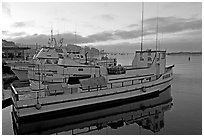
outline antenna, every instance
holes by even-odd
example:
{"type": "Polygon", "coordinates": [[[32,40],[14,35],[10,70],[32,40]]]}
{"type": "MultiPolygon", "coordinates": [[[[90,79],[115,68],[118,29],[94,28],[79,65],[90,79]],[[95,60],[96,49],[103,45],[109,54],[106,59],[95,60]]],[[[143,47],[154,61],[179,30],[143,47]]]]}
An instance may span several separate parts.
{"type": "Polygon", "coordinates": [[[58,46],[60,44],[60,40],[59,29],[58,32],[58,39],[57,37],[58,44],[57,42],[58,46]]]}
{"type": "Polygon", "coordinates": [[[162,44],[163,46],[163,30],[162,32],[162,37],[161,35],[162,39],[161,37],[160,49],[162,44]]]}
{"type": "Polygon", "coordinates": [[[75,44],[77,44],[77,35],[76,37],[77,31],[77,25],[75,25],[75,44]]]}
{"type": "Polygon", "coordinates": [[[141,32],[142,30],[141,37],[141,52],[143,48],[143,20],[144,8],[144,2],[142,2],[142,28],[141,32]]]}
{"type": "Polygon", "coordinates": [[[51,46],[53,46],[53,27],[51,30],[51,46]]]}

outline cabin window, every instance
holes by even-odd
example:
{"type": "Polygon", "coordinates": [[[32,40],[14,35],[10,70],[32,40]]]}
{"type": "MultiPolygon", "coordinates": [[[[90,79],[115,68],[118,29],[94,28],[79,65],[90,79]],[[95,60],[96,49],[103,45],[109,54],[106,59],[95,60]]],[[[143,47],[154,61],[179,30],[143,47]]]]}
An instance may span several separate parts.
{"type": "Polygon", "coordinates": [[[160,54],[159,52],[157,59],[158,62],[160,59],[160,54]]]}
{"type": "Polygon", "coordinates": [[[144,61],[143,54],[144,53],[140,53],[140,61],[144,61]]]}
{"type": "Polygon", "coordinates": [[[152,61],[152,58],[150,57],[148,57],[148,61],[152,61]]]}
{"type": "Polygon", "coordinates": [[[56,64],[58,63],[58,60],[54,59],[56,60],[53,60],[53,63],[56,64]]]}
{"type": "Polygon", "coordinates": [[[144,61],[144,58],[142,57],[140,57],[140,61],[144,61]]]}
{"type": "Polygon", "coordinates": [[[59,54],[59,58],[63,59],[64,58],[63,55],[59,54]]]}
{"type": "Polygon", "coordinates": [[[40,75],[40,73],[39,72],[35,72],[35,75],[40,75]]]}
{"type": "Polygon", "coordinates": [[[165,53],[162,53],[162,57],[160,58],[165,59],[165,53]]]}
{"type": "Polygon", "coordinates": [[[83,68],[79,68],[78,71],[83,71],[83,68]]]}
{"type": "Polygon", "coordinates": [[[47,73],[46,76],[53,76],[53,74],[47,73]]]}
{"type": "Polygon", "coordinates": [[[45,63],[46,64],[52,64],[52,61],[51,60],[47,59],[45,63]]]}
{"type": "Polygon", "coordinates": [[[148,56],[151,56],[151,52],[148,52],[148,56]]]}
{"type": "Polygon", "coordinates": [[[53,74],[57,74],[57,71],[53,71],[53,74]]]}

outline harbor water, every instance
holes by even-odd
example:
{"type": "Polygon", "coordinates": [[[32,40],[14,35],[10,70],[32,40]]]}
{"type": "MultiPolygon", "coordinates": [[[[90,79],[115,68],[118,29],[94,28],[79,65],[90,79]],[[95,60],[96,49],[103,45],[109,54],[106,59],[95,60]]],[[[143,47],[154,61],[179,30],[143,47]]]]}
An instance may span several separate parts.
{"type": "MultiPolygon", "coordinates": [[[[145,135],[153,134],[174,135],[198,135],[202,134],[202,56],[190,56],[190,62],[189,59],[189,55],[173,55],[171,56],[167,56],[167,65],[175,64],[174,70],[174,78],[171,87],[165,92],[171,92],[172,101],[168,102],[167,103],[165,99],[166,95],[161,96],[148,99],[138,102],[133,102],[112,108],[109,108],[98,111],[92,112],[88,112],[85,114],[76,114],[76,116],[63,118],[57,117],[55,119],[51,119],[47,121],[43,121],[32,123],[28,121],[24,124],[20,125],[19,131],[13,122],[11,114],[12,106],[7,107],[2,110],[2,135],[23,134],[28,130],[33,130],[26,133],[31,134],[73,134],[77,133],[82,134],[109,135],[129,135],[127,134],[138,135],[140,134],[145,135]],[[147,112],[145,113],[144,110],[137,110],[139,106],[148,104],[152,104],[154,106],[149,107],[147,112]],[[159,128],[159,129],[150,127],[155,121],[154,117],[159,117],[160,121],[160,129],[157,124],[154,126],[159,128]],[[93,130],[96,123],[101,123],[101,129],[97,125],[97,130],[93,130]],[[131,118],[137,117],[137,119],[133,120],[131,124],[127,121],[131,118]],[[70,124],[70,121],[75,120],[79,120],[72,124],[70,124]],[[157,116],[157,109],[162,110],[157,116]],[[145,124],[150,126],[141,126],[145,124]],[[150,115],[147,116],[146,113],[150,115]],[[55,124],[52,126],[50,125],[55,124]]],[[[114,55],[117,59],[119,64],[126,65],[130,65],[134,55],[130,54],[128,55],[114,55]]]]}

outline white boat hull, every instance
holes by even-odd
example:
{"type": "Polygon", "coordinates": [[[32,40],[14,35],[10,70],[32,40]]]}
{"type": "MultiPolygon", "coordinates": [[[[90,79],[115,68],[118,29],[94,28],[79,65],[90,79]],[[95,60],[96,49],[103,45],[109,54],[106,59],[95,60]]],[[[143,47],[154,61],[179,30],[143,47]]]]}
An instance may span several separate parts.
{"type": "Polygon", "coordinates": [[[19,80],[23,81],[28,80],[28,70],[27,69],[17,68],[12,68],[12,70],[16,76],[17,76],[19,80]]]}
{"type": "Polygon", "coordinates": [[[140,98],[144,98],[150,95],[157,95],[161,92],[163,91],[171,85],[170,83],[172,79],[172,72],[168,72],[171,76],[167,78],[160,77],[160,78],[154,81],[138,84],[115,88],[106,89],[93,92],[86,92],[78,94],[61,95],[53,96],[48,96],[43,98],[39,98],[40,108],[36,108],[37,101],[36,99],[30,100],[24,101],[26,100],[19,101],[18,100],[16,104],[14,104],[14,112],[18,112],[16,114],[18,118],[25,119],[29,117],[30,116],[37,116],[44,115],[49,113],[50,114],[54,112],[59,112],[64,110],[68,110],[72,111],[79,108],[83,108],[92,107],[97,107],[101,105],[99,104],[104,104],[109,105],[115,102],[119,103],[120,102],[128,99],[132,99],[136,101],[140,99],[140,98]],[[143,90],[143,87],[145,87],[145,90],[143,90]]]}

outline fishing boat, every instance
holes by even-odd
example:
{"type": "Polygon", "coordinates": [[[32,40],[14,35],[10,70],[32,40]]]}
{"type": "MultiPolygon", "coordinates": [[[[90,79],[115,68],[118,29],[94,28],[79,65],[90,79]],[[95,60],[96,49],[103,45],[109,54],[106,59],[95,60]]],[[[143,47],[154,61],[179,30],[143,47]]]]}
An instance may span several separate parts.
{"type": "MultiPolygon", "coordinates": [[[[102,66],[78,65],[80,64],[72,65],[74,64],[73,60],[67,60],[63,58],[59,60],[58,65],[64,66],[57,70],[56,76],[61,72],[60,80],[53,83],[45,83],[40,79],[43,79],[41,75],[37,76],[38,81],[32,80],[30,87],[18,87],[18,85],[12,84],[11,85],[14,115],[20,120],[27,120],[31,117],[36,118],[45,117],[49,115],[53,115],[56,113],[62,113],[66,110],[77,113],[82,110],[92,108],[96,108],[101,106],[106,105],[116,104],[120,102],[124,102],[127,100],[137,100],[141,98],[145,98],[160,93],[170,86],[173,78],[173,69],[174,65],[166,66],[166,50],[158,50],[156,47],[156,50],[142,50],[143,42],[141,39],[141,50],[135,51],[135,56],[130,66],[122,67],[124,66],[112,66],[111,68],[107,68],[102,66]],[[87,74],[83,72],[89,72],[90,77],[82,79],[78,79],[78,81],[74,83],[70,84],[69,81],[70,76],[67,76],[67,73],[63,73],[64,71],[71,72],[69,68],[77,68],[78,72],[81,72],[81,74],[87,74]],[[73,63],[71,66],[65,64],[70,64],[69,61],[73,63]]],[[[143,32],[141,38],[143,39],[143,32]]]]}
{"type": "MultiPolygon", "coordinates": [[[[58,44],[54,44],[54,41],[51,41],[47,47],[42,47],[39,51],[39,52],[35,54],[30,62],[25,65],[13,65],[12,70],[18,78],[18,79],[22,81],[31,80],[37,81],[39,80],[43,82],[50,82],[54,83],[57,82],[61,82],[66,79],[70,82],[67,83],[72,84],[79,83],[79,79],[89,78],[93,76],[97,76],[100,67],[115,66],[117,62],[116,63],[116,59],[111,59],[107,58],[99,60],[98,59],[94,60],[90,58],[87,58],[87,52],[85,55],[81,54],[78,52],[67,52],[66,49],[62,49],[61,46],[55,46],[58,44]]],[[[53,39],[52,32],[51,34],[51,39],[53,39]]]]}
{"type": "Polygon", "coordinates": [[[98,67],[100,76],[80,80],[79,84],[75,84],[71,85],[66,83],[66,80],[60,83],[49,84],[45,85],[39,82],[33,83],[28,87],[22,87],[18,88],[18,86],[14,84],[11,84],[12,95],[12,99],[14,104],[13,109],[17,117],[22,119],[27,118],[30,116],[44,116],[51,113],[69,109],[71,111],[85,107],[97,107],[98,105],[105,104],[107,105],[115,102],[119,102],[128,99],[136,99],[158,93],[165,89],[171,85],[170,83],[173,77],[173,73],[172,71],[173,65],[166,67],[166,51],[137,51],[135,57],[133,61],[133,67],[125,68],[125,74],[120,74],[121,69],[114,70],[119,72],[114,74],[109,74],[109,71],[99,71],[102,69],[98,67]],[[152,57],[151,65],[149,65],[148,57],[150,57],[150,52],[152,57]],[[141,53],[144,56],[141,60],[141,53]]]}
{"type": "Polygon", "coordinates": [[[55,38],[53,36],[53,32],[51,29],[51,38],[49,38],[48,42],[48,46],[43,46],[38,52],[37,48],[37,44],[36,47],[36,52],[32,58],[28,61],[25,63],[17,64],[16,62],[15,64],[11,66],[11,68],[14,73],[18,78],[19,80],[24,81],[28,81],[29,79],[29,71],[28,73],[29,68],[36,64],[43,66],[41,65],[43,64],[52,64],[52,63],[56,65],[57,64],[57,60],[62,53],[63,51],[57,46],[62,46],[63,39],[60,39],[60,41],[58,44],[55,38]],[[46,59],[48,60],[47,62],[45,61],[46,59]],[[48,52],[45,52],[46,51],[48,52]]]}

